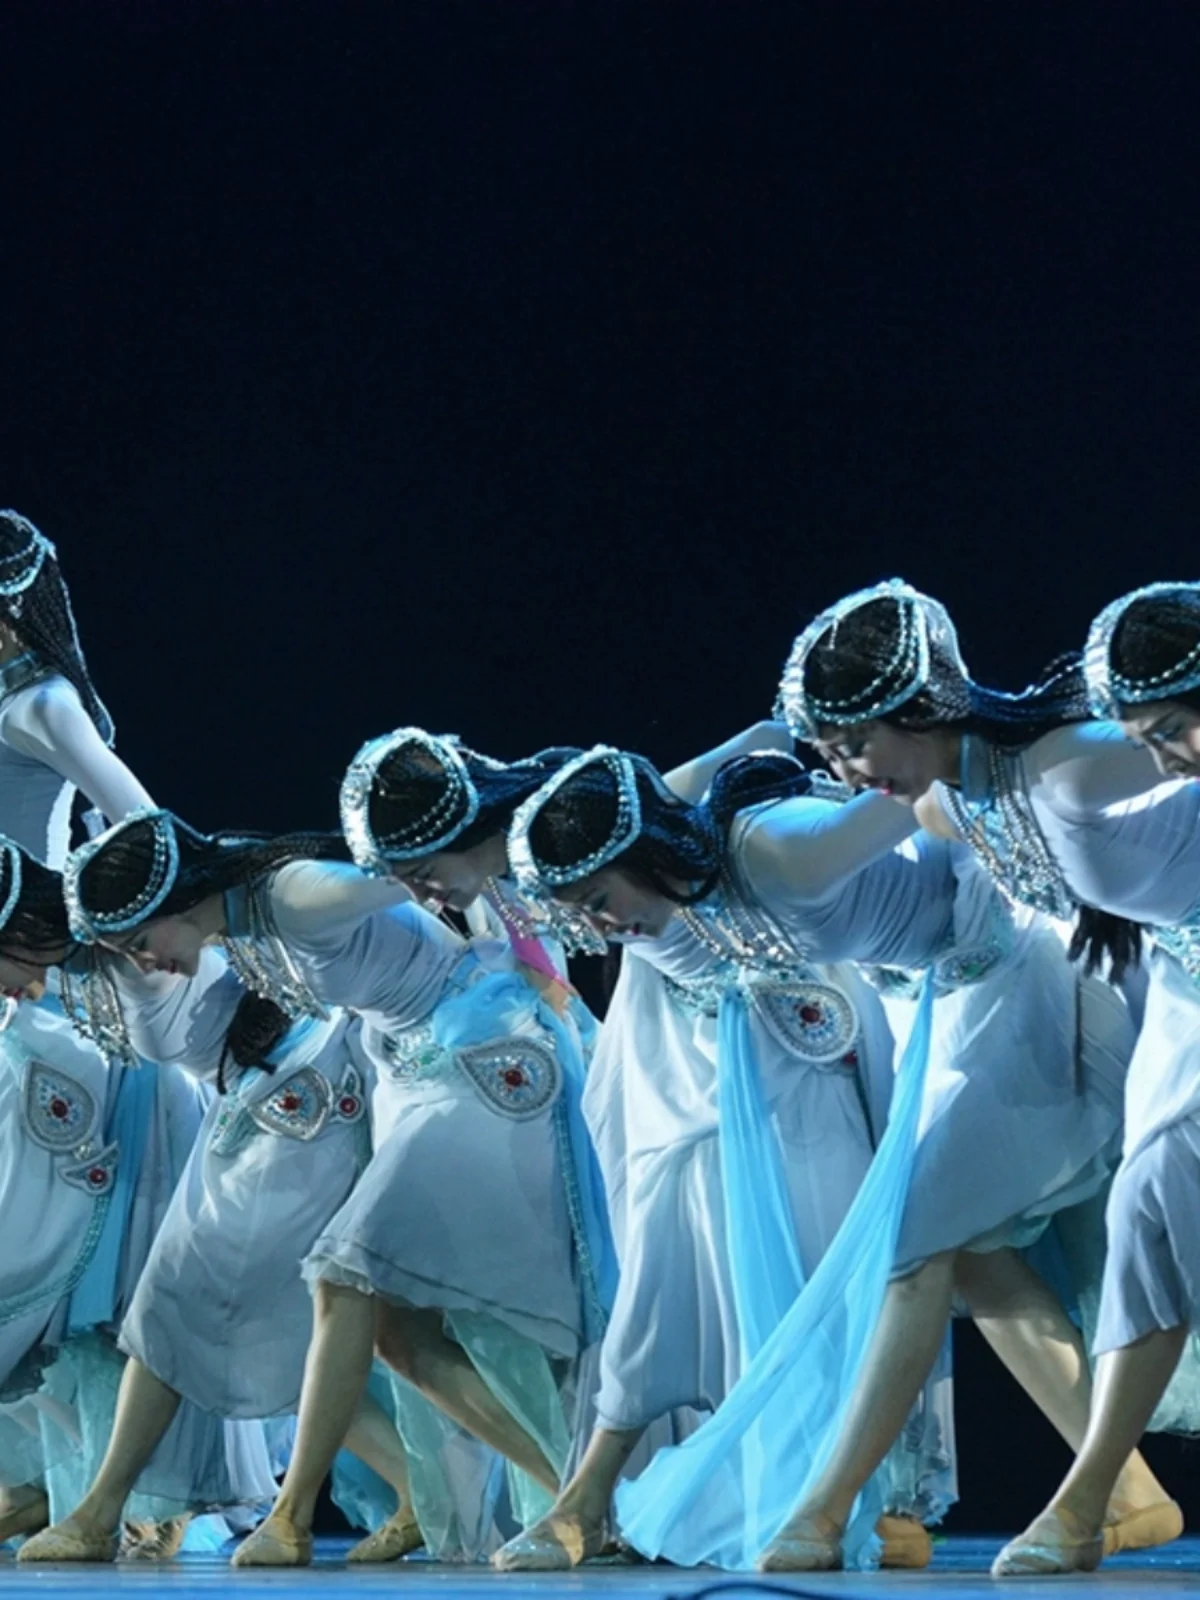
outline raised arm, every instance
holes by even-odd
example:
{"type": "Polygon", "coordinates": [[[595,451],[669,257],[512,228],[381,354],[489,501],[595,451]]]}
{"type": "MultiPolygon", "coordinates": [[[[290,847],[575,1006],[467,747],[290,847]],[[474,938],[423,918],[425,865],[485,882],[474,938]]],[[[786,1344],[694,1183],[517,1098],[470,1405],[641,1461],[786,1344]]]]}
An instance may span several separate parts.
{"type": "Polygon", "coordinates": [[[664,782],[683,799],[695,803],[702,799],[720,766],[737,757],[763,750],[772,750],[792,753],[793,740],[785,724],[762,720],[724,743],[665,774],[664,782]]]}
{"type": "Polygon", "coordinates": [[[61,679],[30,688],[9,714],[5,735],[15,749],[49,767],[81,792],[110,821],[117,821],[134,810],[154,802],[123,761],[105,744],[73,687],[61,679]]]}
{"type": "Polygon", "coordinates": [[[795,900],[816,902],[840,884],[892,851],[918,830],[918,823],[912,808],[879,793],[868,793],[842,804],[803,796],[770,807],[751,823],[742,842],[742,866],[754,884],[774,884],[795,900]]]}
{"type": "Polygon", "coordinates": [[[305,943],[339,942],[358,924],[376,912],[412,900],[408,890],[396,880],[368,876],[350,863],[306,860],[289,863],[276,872],[271,883],[271,905],[279,931],[286,940],[290,935],[305,943]]]}

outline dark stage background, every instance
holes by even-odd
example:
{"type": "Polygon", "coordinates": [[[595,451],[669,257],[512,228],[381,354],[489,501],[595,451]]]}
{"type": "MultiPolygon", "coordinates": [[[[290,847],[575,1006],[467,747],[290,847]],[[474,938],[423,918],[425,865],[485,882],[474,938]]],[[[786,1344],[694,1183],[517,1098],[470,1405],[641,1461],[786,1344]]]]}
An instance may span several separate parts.
{"type": "MultiPolygon", "coordinates": [[[[899,572],[948,601],[977,675],[1017,688],[1121,590],[1159,577],[1195,577],[1200,379],[1196,250],[1199,12],[1185,5],[719,0],[498,0],[373,3],[243,0],[6,0],[0,23],[3,103],[0,495],[57,539],[98,684],[117,715],[120,748],[155,794],[201,826],[332,824],[336,781],[360,739],[406,720],[457,731],[497,756],[603,737],[673,762],[767,712],[788,641],[807,616],[848,589],[899,572]]],[[[1067,1458],[966,1331],[959,1386],[965,1527],[1014,1527],[1040,1506],[1067,1458]]],[[[1171,1442],[1153,1451],[1175,1490],[1200,1515],[1196,1457],[1171,1442]]]]}

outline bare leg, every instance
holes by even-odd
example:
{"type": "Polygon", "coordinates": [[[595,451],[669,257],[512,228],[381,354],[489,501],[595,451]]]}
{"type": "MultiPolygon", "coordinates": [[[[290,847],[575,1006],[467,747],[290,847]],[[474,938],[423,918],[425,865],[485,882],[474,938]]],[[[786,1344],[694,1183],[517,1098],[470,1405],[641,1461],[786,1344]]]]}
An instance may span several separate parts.
{"type": "Polygon", "coordinates": [[[0,1488],[0,1543],[21,1534],[31,1534],[45,1527],[48,1521],[48,1500],[43,1488],[31,1484],[0,1488]]]}
{"type": "Polygon", "coordinates": [[[66,1519],[30,1540],[18,1553],[21,1561],[93,1561],[114,1559],[115,1550],[114,1534],[120,1524],[123,1509],[138,1476],[174,1418],[181,1397],[150,1372],[142,1363],[132,1358],[127,1361],[121,1380],[111,1438],[96,1479],[80,1504],[66,1519]]]}
{"type": "Polygon", "coordinates": [[[592,1436],[578,1471],[564,1488],[549,1513],[528,1532],[512,1540],[493,1556],[493,1565],[502,1570],[565,1570],[600,1552],[605,1543],[607,1516],[612,1495],[621,1471],[641,1436],[642,1429],[623,1431],[599,1429],[592,1436]]]}
{"type": "Polygon", "coordinates": [[[421,1546],[423,1539],[412,1504],[408,1461],[403,1444],[390,1419],[370,1394],[365,1393],[345,1440],[345,1448],[361,1460],[391,1486],[397,1495],[398,1509],[384,1525],[348,1551],[347,1560],[356,1563],[379,1563],[395,1560],[421,1546]]]}
{"type": "Polygon", "coordinates": [[[559,1476],[537,1442],[499,1401],[480,1376],[464,1350],[444,1333],[441,1315],[438,1311],[400,1307],[380,1302],[378,1309],[377,1339],[380,1356],[448,1416],[517,1465],[552,1494],[558,1492],[559,1476]]]}
{"type": "MultiPolygon", "coordinates": [[[[983,1336],[1028,1395],[1073,1449],[1079,1450],[1087,1433],[1092,1399],[1092,1379],[1080,1333],[1043,1280],[1015,1250],[1005,1249],[984,1254],[960,1253],[955,1279],[983,1336]]],[[[1115,1474],[1112,1509],[1124,1514],[1168,1502],[1169,1497],[1140,1454],[1134,1451],[1115,1474]]],[[[1140,1427],[1130,1446],[1136,1445],[1140,1427]]]]}
{"type": "Polygon", "coordinates": [[[1181,1326],[1167,1330],[1156,1330],[1130,1345],[1104,1354],[1098,1359],[1091,1419],[1079,1455],[1046,1512],[1000,1554],[992,1570],[995,1576],[1094,1568],[1100,1562],[1102,1528],[1106,1511],[1127,1461],[1172,1376],[1186,1342],[1187,1328],[1181,1326]]]}
{"type": "Polygon", "coordinates": [[[763,1554],[761,1570],[805,1570],[839,1565],[841,1534],[857,1496],[895,1440],[929,1372],[945,1332],[951,1304],[955,1255],[952,1251],[931,1258],[912,1273],[890,1282],[865,1363],[830,1460],[780,1533],[763,1554]]]}
{"type": "Polygon", "coordinates": [[[304,1565],[311,1559],[311,1528],[313,1512],[322,1483],[358,1412],[373,1355],[375,1302],[359,1291],[318,1280],[314,1293],[314,1332],[306,1360],[295,1446],[280,1493],[269,1517],[234,1554],[233,1565],[304,1565]]]}

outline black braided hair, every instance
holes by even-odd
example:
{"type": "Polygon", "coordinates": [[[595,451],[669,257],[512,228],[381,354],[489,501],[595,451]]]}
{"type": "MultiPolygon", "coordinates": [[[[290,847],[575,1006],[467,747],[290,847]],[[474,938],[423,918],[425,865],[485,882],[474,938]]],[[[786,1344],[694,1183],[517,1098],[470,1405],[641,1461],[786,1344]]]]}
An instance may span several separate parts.
{"type": "MultiPolygon", "coordinates": [[[[47,867],[26,851],[20,850],[21,889],[15,907],[0,932],[0,953],[19,962],[32,960],[49,965],[60,961],[74,946],[63,899],[61,874],[47,867]]],[[[8,851],[0,852],[0,903],[6,901],[12,885],[12,862],[8,851]]]]}
{"type": "MultiPolygon", "coordinates": [[[[179,844],[180,864],[175,883],[150,920],[185,913],[212,896],[251,882],[293,860],[349,860],[349,851],[340,833],[292,833],[274,836],[227,833],[203,835],[175,818],[174,824],[179,844]]],[[[153,818],[143,818],[114,831],[82,868],[77,886],[84,915],[110,915],[135,902],[152,878],[155,834],[153,818]]]]}
{"type": "MultiPolygon", "coordinates": [[[[48,551],[32,584],[20,594],[0,598],[0,608],[22,645],[72,684],[105,742],[112,745],[114,733],[112,720],[91,682],[67,590],[56,556],[48,551]]],[[[38,530],[17,512],[3,509],[0,513],[0,563],[27,552],[38,530]]]]}
{"type": "Polygon", "coordinates": [[[1143,927],[1139,923],[1091,906],[1080,906],[1077,911],[1068,952],[1071,961],[1082,961],[1085,973],[1090,975],[1107,967],[1107,976],[1112,984],[1119,984],[1127,971],[1140,965],[1143,951],[1143,927]]]}
{"type": "Polygon", "coordinates": [[[284,1010],[272,1000],[247,991],[240,999],[228,1028],[217,1072],[217,1087],[220,1094],[227,1093],[226,1067],[230,1059],[241,1071],[257,1066],[270,1076],[277,1068],[267,1059],[289,1030],[292,1020],[284,1010]]]}
{"type": "MultiPolygon", "coordinates": [[[[737,812],[749,806],[809,791],[812,778],[793,757],[774,753],[737,757],[719,768],[704,802],[694,805],[670,793],[654,766],[643,756],[632,755],[642,815],[642,831],[629,847],[609,863],[657,893],[679,904],[694,904],[711,893],[719,877],[730,828],[737,812]],[[694,891],[682,892],[671,884],[670,878],[698,885],[694,891]]],[[[597,761],[581,769],[542,806],[530,827],[529,842],[536,860],[559,869],[586,859],[612,835],[617,816],[618,794],[616,777],[608,766],[597,761]]]]}
{"type": "MultiPolygon", "coordinates": [[[[1175,591],[1143,596],[1131,601],[1118,620],[1110,645],[1110,664],[1117,673],[1136,682],[1172,674],[1196,649],[1200,641],[1200,595],[1193,589],[1181,589],[1175,591]]],[[[1169,699],[1200,714],[1200,689],[1171,695],[1169,699]]]]}
{"type": "MultiPolygon", "coordinates": [[[[416,743],[405,743],[382,760],[372,780],[366,822],[382,852],[386,853],[390,839],[412,837],[412,831],[442,800],[448,784],[445,769],[429,751],[416,743]]],[[[516,808],[578,751],[575,747],[546,749],[524,760],[504,765],[494,764],[466,748],[460,752],[479,797],[479,809],[473,821],[445,848],[463,852],[505,831],[516,808]]],[[[447,831],[465,812],[465,795],[459,815],[446,814],[443,825],[447,831]]]]}
{"type": "MultiPolygon", "coordinates": [[[[964,677],[957,664],[935,639],[931,644],[930,681],[895,710],[877,719],[906,731],[946,730],[977,733],[1005,749],[1021,748],[1063,724],[1086,721],[1090,715],[1079,657],[1070,653],[1056,658],[1033,685],[1016,695],[986,688],[964,677]]],[[[895,595],[880,595],[849,612],[828,629],[809,653],[804,665],[804,689],[818,701],[864,702],[880,671],[880,663],[894,658],[904,605],[912,603],[895,595]]],[[[885,694],[889,685],[878,685],[878,694],[885,694]]]]}

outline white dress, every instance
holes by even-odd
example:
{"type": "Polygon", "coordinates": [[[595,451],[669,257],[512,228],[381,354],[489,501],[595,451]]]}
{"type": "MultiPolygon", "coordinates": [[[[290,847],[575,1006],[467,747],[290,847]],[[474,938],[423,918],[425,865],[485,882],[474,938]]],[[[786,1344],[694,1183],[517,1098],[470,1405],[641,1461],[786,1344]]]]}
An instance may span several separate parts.
{"type": "MultiPolygon", "coordinates": [[[[299,1269],[316,1237],[350,1192],[370,1153],[366,1076],[354,1039],[361,1024],[337,1010],[327,1019],[295,1023],[273,1053],[275,1071],[227,1069],[233,1087],[213,1102],[149,1255],[121,1331],[120,1344],[165,1383],[203,1410],[225,1417],[262,1418],[291,1413],[296,1409],[312,1327],[311,1301],[299,1269]]],[[[178,1062],[209,1081],[215,1080],[229,1024],[245,991],[217,950],[205,950],[196,978],[119,978],[121,1000],[135,1048],[162,1064],[178,1062]]]]}
{"type": "Polygon", "coordinates": [[[554,1018],[519,971],[507,946],[490,940],[467,943],[413,905],[386,906],[397,891],[341,865],[305,862],[285,866],[255,890],[228,897],[230,931],[237,939],[249,936],[252,895],[318,999],[353,1010],[362,1020],[361,1048],[377,1072],[373,1103],[374,1155],[350,1197],[322,1231],[305,1264],[306,1277],[342,1283],[405,1305],[435,1309],[506,1405],[517,1413],[557,1466],[570,1446],[559,1383],[581,1352],[585,1335],[585,1241],[579,1235],[564,1128],[564,1021],[554,1018]]]}
{"type": "MultiPolygon", "coordinates": [[[[45,1476],[54,1518],[66,1513],[103,1454],[121,1367],[112,1336],[133,1297],[144,1263],[204,1116],[208,1093],[179,1069],[113,1068],[69,1026],[53,993],[37,1004],[15,1005],[0,1039],[0,1184],[7,1227],[0,1231],[0,1398],[30,1397],[0,1413],[0,1481],[16,1483],[45,1476]],[[36,1439],[29,1426],[31,1406],[39,1410],[36,1439]]],[[[49,865],[60,867],[69,847],[71,806],[77,786],[107,817],[121,817],[150,798],[100,737],[72,685],[56,674],[37,673],[27,660],[0,669],[0,830],[49,865]]],[[[140,1483],[130,1514],[172,1513],[186,1507],[255,1504],[270,1496],[273,1482],[260,1429],[215,1430],[193,1411],[178,1417],[140,1483]]]]}
{"type": "MultiPolygon", "coordinates": [[[[1097,1353],[1127,1345],[1154,1328],[1200,1324],[1200,1242],[1191,1223],[1200,1202],[1200,853],[1200,785],[1172,781],[1128,797],[1147,782],[1150,758],[1110,724],[1058,729],[1016,756],[991,756],[991,771],[948,808],[962,826],[974,824],[983,852],[1014,894],[1058,894],[1155,928],[1145,1011],[1126,1085],[1124,1155],[1108,1204],[1109,1245],[1094,1348],[1097,1353]]],[[[1152,1426],[1194,1429],[1200,1419],[1200,1399],[1185,1362],[1152,1426]]]]}

